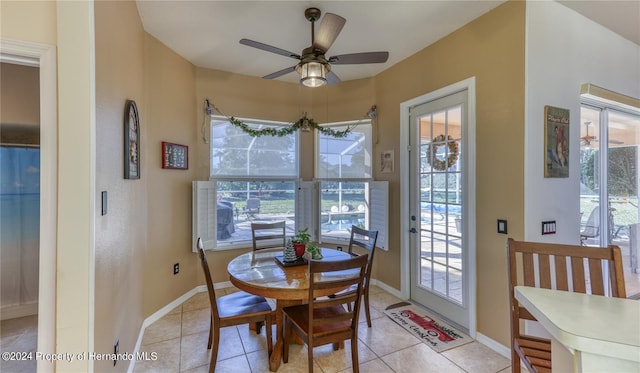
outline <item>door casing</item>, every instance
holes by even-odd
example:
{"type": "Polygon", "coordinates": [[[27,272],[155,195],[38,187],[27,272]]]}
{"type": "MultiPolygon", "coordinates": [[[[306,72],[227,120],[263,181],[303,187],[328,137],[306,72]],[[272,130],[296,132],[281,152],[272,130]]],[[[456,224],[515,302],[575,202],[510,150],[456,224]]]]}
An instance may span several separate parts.
{"type": "MultiPolygon", "coordinates": [[[[467,240],[468,252],[467,274],[469,278],[468,300],[469,324],[469,335],[474,339],[476,335],[476,292],[475,288],[476,278],[476,241],[475,218],[476,214],[475,195],[475,182],[476,178],[475,169],[475,130],[476,124],[475,120],[476,108],[475,104],[476,88],[475,76],[464,80],[400,103],[400,180],[409,180],[410,175],[409,162],[410,132],[409,108],[465,90],[468,94],[467,100],[468,104],[467,117],[468,126],[463,136],[466,140],[463,165],[463,171],[467,176],[467,183],[464,187],[468,192],[463,216],[464,226],[464,234],[467,240]]],[[[410,183],[400,183],[400,211],[401,283],[400,295],[407,300],[410,296],[410,234],[411,225],[409,204],[410,200],[410,183]]]]}

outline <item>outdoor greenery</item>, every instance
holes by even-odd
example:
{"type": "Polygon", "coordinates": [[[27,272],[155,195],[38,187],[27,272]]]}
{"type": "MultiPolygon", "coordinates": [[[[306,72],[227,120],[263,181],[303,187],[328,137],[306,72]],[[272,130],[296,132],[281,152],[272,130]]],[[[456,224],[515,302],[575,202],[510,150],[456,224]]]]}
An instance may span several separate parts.
{"type": "MultiPolygon", "coordinates": [[[[614,234],[626,234],[627,226],[638,222],[637,158],[637,147],[619,147],[609,148],[608,182],[609,202],[609,207],[613,216],[614,234]]],[[[582,149],[581,154],[582,159],[581,166],[581,182],[593,195],[585,195],[583,190],[581,202],[582,224],[586,223],[591,211],[599,204],[598,195],[599,189],[598,185],[599,171],[599,151],[595,149],[582,149]]]]}

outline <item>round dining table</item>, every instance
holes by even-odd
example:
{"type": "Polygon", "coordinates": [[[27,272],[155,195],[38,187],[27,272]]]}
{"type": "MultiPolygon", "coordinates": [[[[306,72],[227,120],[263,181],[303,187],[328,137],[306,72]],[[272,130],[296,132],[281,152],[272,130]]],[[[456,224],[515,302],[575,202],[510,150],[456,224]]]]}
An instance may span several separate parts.
{"type": "MultiPolygon", "coordinates": [[[[276,371],[279,367],[282,360],[283,344],[283,308],[291,305],[307,303],[309,295],[309,273],[307,264],[295,265],[288,265],[282,262],[283,249],[274,250],[259,250],[246,253],[235,258],[227,265],[231,283],[239,289],[253,294],[276,300],[276,342],[269,360],[270,371],[276,371]]],[[[321,247],[322,261],[341,260],[351,258],[351,255],[346,252],[321,247]]],[[[343,289],[333,289],[325,295],[332,294],[343,289]]]]}

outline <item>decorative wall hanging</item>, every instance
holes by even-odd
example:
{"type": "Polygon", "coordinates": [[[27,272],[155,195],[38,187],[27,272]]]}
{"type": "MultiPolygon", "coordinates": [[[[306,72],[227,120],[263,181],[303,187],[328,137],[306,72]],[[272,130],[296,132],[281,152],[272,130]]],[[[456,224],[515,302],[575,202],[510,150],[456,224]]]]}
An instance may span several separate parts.
{"type": "Polygon", "coordinates": [[[140,126],[137,106],[134,100],[127,100],[125,108],[124,121],[124,179],[140,179],[140,126]]]}
{"type": "Polygon", "coordinates": [[[549,178],[565,178],[569,176],[569,134],[570,110],[549,106],[544,106],[544,131],[545,135],[544,150],[544,177],[549,178]]]}
{"type": "Polygon", "coordinates": [[[452,166],[457,162],[459,155],[459,149],[457,141],[454,140],[448,135],[441,134],[433,138],[427,149],[427,160],[433,169],[440,171],[444,171],[452,166]],[[445,146],[449,149],[445,154],[447,158],[439,158],[437,154],[443,152],[439,149],[445,146]]]}
{"type": "Polygon", "coordinates": [[[162,142],[162,169],[188,169],[188,146],[167,142],[162,142]]]}
{"type": "Polygon", "coordinates": [[[380,170],[381,173],[393,173],[394,171],[394,151],[392,150],[388,150],[381,153],[381,157],[380,170]]]}

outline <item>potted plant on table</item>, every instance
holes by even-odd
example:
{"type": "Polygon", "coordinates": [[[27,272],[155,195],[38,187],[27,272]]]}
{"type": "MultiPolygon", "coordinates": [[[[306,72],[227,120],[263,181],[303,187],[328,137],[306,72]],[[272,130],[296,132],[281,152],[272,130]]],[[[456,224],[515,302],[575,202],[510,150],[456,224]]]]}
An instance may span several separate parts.
{"type": "Polygon", "coordinates": [[[297,257],[302,257],[306,249],[307,244],[310,242],[311,236],[308,232],[308,227],[300,230],[293,236],[291,240],[297,257]]]}

